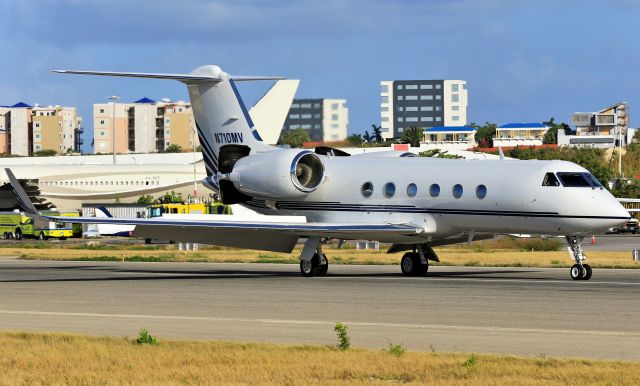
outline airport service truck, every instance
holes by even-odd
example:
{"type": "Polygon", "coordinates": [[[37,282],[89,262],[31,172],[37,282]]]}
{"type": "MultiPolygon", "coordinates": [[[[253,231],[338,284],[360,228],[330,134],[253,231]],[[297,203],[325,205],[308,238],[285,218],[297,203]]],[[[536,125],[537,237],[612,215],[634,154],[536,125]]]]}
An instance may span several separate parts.
{"type": "Polygon", "coordinates": [[[73,236],[73,230],[70,223],[66,223],[46,220],[41,218],[37,219],[30,218],[22,212],[0,212],[0,234],[5,239],[13,239],[20,240],[25,237],[36,238],[42,240],[49,238],[57,238],[62,240],[73,236]]]}

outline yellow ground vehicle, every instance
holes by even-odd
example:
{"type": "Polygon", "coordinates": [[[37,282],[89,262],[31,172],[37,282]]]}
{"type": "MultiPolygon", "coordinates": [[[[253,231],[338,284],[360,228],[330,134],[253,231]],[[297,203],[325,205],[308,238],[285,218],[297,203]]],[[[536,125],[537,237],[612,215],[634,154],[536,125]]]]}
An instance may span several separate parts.
{"type": "Polygon", "coordinates": [[[0,234],[5,239],[14,239],[19,240],[25,237],[30,237],[44,240],[51,237],[63,240],[73,236],[73,231],[70,223],[66,223],[46,220],[41,218],[35,219],[29,218],[22,212],[0,212],[0,234]]]}
{"type": "Polygon", "coordinates": [[[182,204],[178,203],[164,204],[154,204],[147,208],[147,217],[151,218],[154,217],[159,217],[166,213],[169,214],[231,214],[231,207],[218,202],[212,204],[204,203],[188,203],[182,204]]]}

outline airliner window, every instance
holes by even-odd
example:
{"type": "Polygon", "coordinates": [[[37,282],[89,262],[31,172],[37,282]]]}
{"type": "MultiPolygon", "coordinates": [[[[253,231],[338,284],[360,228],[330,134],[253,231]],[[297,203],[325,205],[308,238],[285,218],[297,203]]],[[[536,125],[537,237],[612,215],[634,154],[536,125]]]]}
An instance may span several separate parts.
{"type": "Polygon", "coordinates": [[[556,173],[561,182],[564,187],[592,187],[591,183],[585,176],[586,173],[582,173],[576,172],[572,173],[568,172],[563,172],[559,173],[556,173]]]}
{"type": "Polygon", "coordinates": [[[361,192],[364,197],[370,197],[373,193],[373,185],[371,182],[367,182],[362,185],[361,192]]]}
{"type": "Polygon", "coordinates": [[[407,194],[409,197],[413,197],[416,196],[417,192],[417,188],[416,184],[412,183],[410,183],[407,187],[407,194]]]}
{"type": "Polygon", "coordinates": [[[440,192],[440,186],[437,184],[432,184],[430,187],[429,191],[431,196],[434,197],[435,197],[439,196],[440,192]]]}
{"type": "Polygon", "coordinates": [[[487,189],[485,185],[478,185],[476,189],[476,197],[477,195],[478,199],[482,199],[486,197],[487,191],[487,189]]]}
{"type": "Polygon", "coordinates": [[[452,190],[452,192],[453,196],[458,199],[459,198],[462,196],[463,192],[463,187],[459,184],[455,184],[452,190]]]}
{"type": "Polygon", "coordinates": [[[545,176],[543,180],[542,186],[560,186],[560,184],[554,173],[545,173],[545,176]]]}
{"type": "Polygon", "coordinates": [[[389,198],[393,196],[395,193],[395,187],[394,183],[390,182],[384,185],[384,193],[385,197],[389,198]]]}

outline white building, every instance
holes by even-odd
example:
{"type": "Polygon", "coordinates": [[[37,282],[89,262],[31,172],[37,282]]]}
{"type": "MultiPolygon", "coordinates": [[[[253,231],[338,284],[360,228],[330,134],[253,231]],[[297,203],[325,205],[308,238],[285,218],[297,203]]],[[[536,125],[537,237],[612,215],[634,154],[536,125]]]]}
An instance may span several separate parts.
{"type": "Polygon", "coordinates": [[[467,120],[468,93],[465,80],[396,80],[394,81],[381,81],[381,129],[383,139],[387,140],[401,137],[404,129],[414,126],[425,128],[440,126],[466,126],[467,120]]]}
{"type": "Polygon", "coordinates": [[[620,102],[595,112],[577,112],[571,115],[571,122],[575,129],[575,134],[571,135],[567,135],[563,132],[558,134],[558,145],[575,146],[590,146],[606,148],[611,148],[618,145],[621,139],[622,147],[629,143],[633,135],[634,131],[629,129],[629,124],[628,107],[626,102],[620,102]]]}
{"type": "Polygon", "coordinates": [[[544,136],[548,130],[549,127],[541,123],[509,123],[501,126],[496,129],[496,134],[493,140],[494,147],[500,146],[503,147],[528,146],[535,146],[542,145],[544,136]]]}
{"type": "Polygon", "coordinates": [[[312,99],[294,99],[284,124],[283,129],[293,130],[299,128],[307,130],[311,141],[324,142],[332,142],[344,140],[347,136],[349,121],[348,110],[345,99],[327,99],[316,98],[312,99]]]}

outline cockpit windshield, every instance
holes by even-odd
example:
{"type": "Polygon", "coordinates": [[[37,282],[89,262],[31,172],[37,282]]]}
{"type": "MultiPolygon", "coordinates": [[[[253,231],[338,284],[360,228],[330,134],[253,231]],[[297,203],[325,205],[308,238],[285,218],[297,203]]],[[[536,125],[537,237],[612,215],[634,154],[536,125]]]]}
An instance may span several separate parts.
{"type": "Polygon", "coordinates": [[[602,188],[602,184],[592,175],[590,173],[578,172],[558,172],[557,176],[564,187],[581,187],[602,188]]]}

